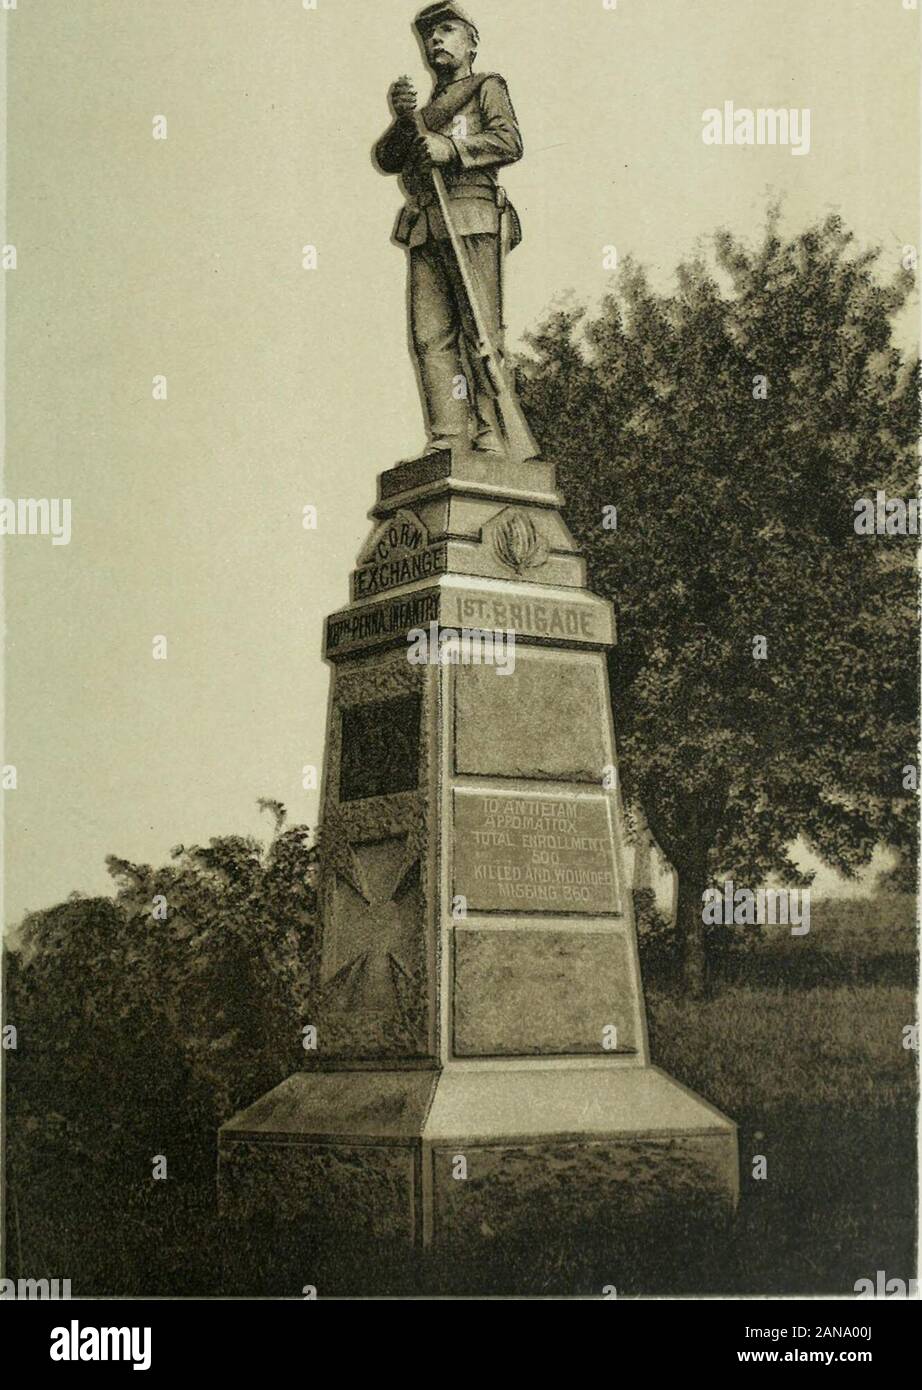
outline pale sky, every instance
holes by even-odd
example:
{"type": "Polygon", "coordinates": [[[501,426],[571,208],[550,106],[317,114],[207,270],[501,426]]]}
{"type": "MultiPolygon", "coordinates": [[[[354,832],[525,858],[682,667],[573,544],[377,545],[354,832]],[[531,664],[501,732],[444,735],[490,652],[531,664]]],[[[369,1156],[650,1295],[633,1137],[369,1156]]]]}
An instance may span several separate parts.
{"type": "MultiPolygon", "coordinates": [[[[390,0],[229,0],[28,0],[0,17],[9,39],[8,209],[3,240],[17,245],[18,269],[7,273],[6,497],[71,497],[74,535],[67,547],[39,537],[6,537],[6,762],[17,765],[19,789],[6,793],[6,919],[63,899],[70,891],[109,892],[105,854],[161,863],[172,846],[226,833],[269,832],[255,798],[279,797],[295,819],[316,824],[317,797],[300,786],[303,764],[322,764],[328,673],[320,654],[323,616],[348,602],[348,574],[369,531],[376,473],[417,452],[424,436],[406,345],[403,252],[388,240],[400,201],[396,183],[375,172],[369,149],[388,122],[386,88],[405,71],[429,88],[409,24],[419,5],[390,0]],[[320,509],[316,532],[300,525],[306,502],[320,509]],[[318,247],[318,269],[302,269],[301,247],[318,247]],[[155,636],[167,636],[168,660],[152,660],[155,636]],[[153,377],[167,376],[167,400],[152,399],[153,377]],[[167,117],[167,140],[152,139],[154,117],[167,117]]],[[[892,0],[622,0],[610,11],[598,0],[469,0],[482,37],[478,66],[506,76],[525,138],[525,159],[502,179],[523,220],[525,239],[508,263],[507,317],[512,347],[562,293],[595,303],[609,282],[602,247],[637,257],[667,287],[676,264],[719,225],[756,236],[770,195],[783,194],[789,231],[837,209],[862,241],[881,244],[888,274],[908,244],[919,245],[919,14],[892,0]],[[810,108],[812,150],[704,147],[701,113],[730,99],[738,106],[810,108]]],[[[917,342],[913,313],[900,324],[904,345],[917,342]]]]}

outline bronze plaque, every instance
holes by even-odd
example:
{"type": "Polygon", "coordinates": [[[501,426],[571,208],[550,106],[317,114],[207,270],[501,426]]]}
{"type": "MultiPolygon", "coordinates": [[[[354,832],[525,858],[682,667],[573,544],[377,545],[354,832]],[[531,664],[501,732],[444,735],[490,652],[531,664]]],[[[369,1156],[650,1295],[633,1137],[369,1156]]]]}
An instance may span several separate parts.
{"type": "Polygon", "coordinates": [[[609,803],[605,797],[536,795],[509,792],[483,793],[458,790],[454,792],[454,896],[464,895],[469,910],[619,914],[609,803]]]}

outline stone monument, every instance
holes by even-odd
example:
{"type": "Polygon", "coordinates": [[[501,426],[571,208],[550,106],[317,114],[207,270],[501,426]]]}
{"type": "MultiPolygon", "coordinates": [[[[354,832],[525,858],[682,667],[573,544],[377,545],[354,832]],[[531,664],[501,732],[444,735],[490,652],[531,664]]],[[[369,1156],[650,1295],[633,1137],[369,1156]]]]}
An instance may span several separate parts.
{"type": "Polygon", "coordinates": [[[506,1236],[541,1223],[584,1221],[605,1213],[640,1222],[677,1210],[720,1218],[734,1209],[739,1182],[735,1125],[650,1063],[631,898],[621,861],[622,829],[606,657],[616,638],[611,604],[586,590],[585,565],[563,520],[553,464],[538,457],[502,362],[501,270],[513,216],[496,183],[496,170],[522,153],[514,113],[502,78],[471,79],[477,32],[459,6],[438,4],[423,12],[416,25],[437,81],[433,101],[419,115],[406,78],[390,90],[396,121],[376,149],[382,170],[401,173],[410,196],[397,236],[409,248],[412,328],[429,439],[425,454],[381,473],[371,532],[352,576],[352,602],[326,620],[324,653],[332,669],[321,817],[321,950],[314,1016],[317,1047],[300,1071],[224,1125],[220,1133],[220,1192],[224,1211],[250,1217],[265,1210],[321,1226],[424,1245],[506,1236]]]}

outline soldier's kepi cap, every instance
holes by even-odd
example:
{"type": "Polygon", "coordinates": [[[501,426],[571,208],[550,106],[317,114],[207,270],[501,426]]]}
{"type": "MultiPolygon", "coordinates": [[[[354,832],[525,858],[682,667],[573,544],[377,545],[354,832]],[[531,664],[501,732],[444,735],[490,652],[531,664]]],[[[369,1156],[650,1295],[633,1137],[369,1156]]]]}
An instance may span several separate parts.
{"type": "Polygon", "coordinates": [[[477,34],[476,26],[471,18],[459,5],[452,3],[436,3],[428,6],[419,13],[414,22],[414,26],[423,37],[437,24],[453,20],[466,24],[477,34]]]}

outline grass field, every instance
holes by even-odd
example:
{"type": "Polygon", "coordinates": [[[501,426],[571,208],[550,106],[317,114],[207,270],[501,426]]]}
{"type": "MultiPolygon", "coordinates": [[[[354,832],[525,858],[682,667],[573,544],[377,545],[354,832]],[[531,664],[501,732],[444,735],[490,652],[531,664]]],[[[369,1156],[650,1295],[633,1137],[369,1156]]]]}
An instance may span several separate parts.
{"type": "Polygon", "coordinates": [[[697,1229],[692,1212],[686,1225],[635,1238],[593,1227],[562,1243],[544,1239],[538,1212],[534,1234],[520,1250],[485,1248],[475,1258],[408,1262],[401,1251],[320,1248],[305,1231],[256,1232],[232,1275],[224,1228],[216,1217],[211,1153],[204,1148],[197,1171],[126,1189],[114,1174],[106,1182],[60,1154],[48,1154],[9,1210],[8,1253],[23,1274],[71,1277],[74,1293],[160,1294],[271,1293],[298,1297],[304,1284],[316,1284],[321,1293],[402,1292],[597,1294],[608,1283],[629,1294],[851,1294],[857,1280],[882,1271],[907,1281],[916,1275],[915,1140],[917,1054],[903,1047],[903,1029],[915,1020],[916,936],[909,915],[817,910],[810,936],[795,939],[779,930],[755,949],[723,962],[704,1001],[688,1000],[675,980],[646,981],[654,1061],[730,1115],[739,1124],[742,1192],[739,1214],[730,1230],[697,1229]],[[767,1159],[767,1177],[756,1182],[751,1171],[756,1154],[767,1159]]]}

